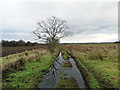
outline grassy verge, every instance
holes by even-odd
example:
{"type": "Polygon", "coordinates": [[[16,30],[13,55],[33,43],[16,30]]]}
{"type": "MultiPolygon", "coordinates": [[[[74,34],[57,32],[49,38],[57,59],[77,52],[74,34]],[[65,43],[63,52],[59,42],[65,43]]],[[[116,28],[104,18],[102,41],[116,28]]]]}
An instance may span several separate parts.
{"type": "MultiPolygon", "coordinates": [[[[43,75],[45,75],[49,70],[49,69],[53,64],[56,58],[57,54],[56,53],[54,54],[50,54],[52,53],[45,51],[47,52],[41,53],[43,54],[36,53],[33,56],[24,58],[25,60],[24,65],[22,67],[15,69],[11,68],[7,73],[3,75],[3,84],[2,82],[3,88],[38,88],[39,82],[42,81],[43,75]]],[[[35,53],[30,53],[33,54],[35,53]]]]}
{"type": "Polygon", "coordinates": [[[83,75],[83,77],[85,80],[87,84],[88,87],[89,85],[89,88],[100,88],[99,83],[95,78],[84,65],[84,64],[81,63],[79,59],[77,59],[78,65],[76,65],[80,67],[79,68],[83,75]]]}
{"type": "Polygon", "coordinates": [[[75,79],[73,78],[61,78],[59,82],[58,83],[57,87],[55,88],[79,88],[75,79]]]}
{"type": "MultiPolygon", "coordinates": [[[[76,58],[79,63],[78,67],[79,66],[85,67],[84,68],[84,69],[88,74],[90,77],[94,77],[94,79],[92,80],[87,81],[88,85],[92,88],[97,85],[94,85],[95,80],[97,81],[99,86],[102,88],[118,88],[118,62],[117,64],[118,60],[118,55],[117,44],[104,44],[100,45],[72,45],[68,47],[64,47],[67,48],[72,49],[68,52],[72,52],[70,53],[76,58]]],[[[87,78],[87,76],[84,77],[87,78]]]]}

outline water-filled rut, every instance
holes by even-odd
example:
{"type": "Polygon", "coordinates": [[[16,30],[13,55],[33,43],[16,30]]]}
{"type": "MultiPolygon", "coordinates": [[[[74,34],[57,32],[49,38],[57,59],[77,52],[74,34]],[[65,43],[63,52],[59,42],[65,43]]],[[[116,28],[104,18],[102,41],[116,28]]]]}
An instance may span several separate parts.
{"type": "Polygon", "coordinates": [[[60,77],[68,78],[72,78],[71,77],[75,79],[80,89],[81,88],[85,88],[86,86],[81,74],[75,63],[75,62],[69,55],[69,60],[64,60],[61,54],[62,53],[60,53],[53,65],[50,69],[48,73],[44,76],[43,80],[39,85],[40,88],[56,88],[56,86],[57,86],[60,79],[60,77]],[[67,63],[70,62],[71,66],[72,67],[63,67],[63,65],[65,65],[67,63]]]}

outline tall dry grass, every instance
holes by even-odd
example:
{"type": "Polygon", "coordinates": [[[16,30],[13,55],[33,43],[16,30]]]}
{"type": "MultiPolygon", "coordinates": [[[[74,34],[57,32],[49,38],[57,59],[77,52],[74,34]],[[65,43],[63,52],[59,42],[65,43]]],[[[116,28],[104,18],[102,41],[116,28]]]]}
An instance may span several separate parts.
{"type": "Polygon", "coordinates": [[[40,61],[40,58],[41,54],[45,53],[47,51],[44,49],[34,49],[36,50],[27,51],[20,53],[12,55],[8,55],[8,56],[2,58],[2,71],[4,74],[12,69],[12,70],[16,70],[23,66],[26,61],[31,61],[33,59],[37,60],[35,61],[40,61]]]}

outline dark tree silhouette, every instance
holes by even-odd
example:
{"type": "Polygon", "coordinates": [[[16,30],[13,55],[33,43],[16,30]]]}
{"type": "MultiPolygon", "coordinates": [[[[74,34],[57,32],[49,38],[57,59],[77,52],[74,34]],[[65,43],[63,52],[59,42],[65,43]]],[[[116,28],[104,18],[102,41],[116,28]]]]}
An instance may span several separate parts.
{"type": "Polygon", "coordinates": [[[29,42],[31,41],[26,42],[22,40],[16,41],[13,40],[13,41],[2,40],[0,43],[3,44],[1,45],[5,47],[10,46],[14,47],[17,46],[15,47],[20,46],[30,46],[41,45],[39,44],[35,42],[36,43],[29,42]]]}
{"type": "Polygon", "coordinates": [[[33,34],[38,37],[37,38],[36,40],[40,40],[42,42],[46,43],[48,47],[50,50],[51,51],[53,52],[55,47],[59,44],[60,39],[64,37],[73,34],[70,32],[66,30],[69,28],[66,20],[63,20],[59,18],[55,17],[50,17],[52,18],[48,18],[46,21],[42,21],[38,23],[38,27],[37,30],[34,31],[33,34]]]}

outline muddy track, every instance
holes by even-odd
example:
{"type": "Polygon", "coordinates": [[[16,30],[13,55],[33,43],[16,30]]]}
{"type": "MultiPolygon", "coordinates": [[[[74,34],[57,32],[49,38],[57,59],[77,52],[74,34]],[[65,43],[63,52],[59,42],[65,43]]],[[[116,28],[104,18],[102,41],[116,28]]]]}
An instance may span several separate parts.
{"type": "Polygon", "coordinates": [[[62,56],[61,57],[61,52],[60,54],[53,65],[50,69],[49,73],[47,73],[43,79],[43,80],[40,84],[40,88],[55,88],[57,86],[61,76],[64,78],[69,78],[73,77],[76,81],[79,87],[79,88],[83,89],[81,88],[86,88],[86,86],[83,79],[81,74],[75,63],[75,62],[71,56],[70,56],[68,60],[64,60],[62,56]],[[71,67],[64,67],[62,66],[69,64],[67,62],[69,61],[71,65],[71,67]]]}
{"type": "MultiPolygon", "coordinates": [[[[75,61],[76,64],[83,76],[83,78],[85,81],[87,86],[89,87],[88,80],[89,82],[89,75],[88,75],[86,71],[85,73],[85,70],[79,63],[76,59],[76,57],[75,57],[71,54],[68,52],[67,52],[75,61]]],[[[92,74],[96,80],[98,83],[99,81],[99,86],[104,88],[109,87],[111,86],[107,85],[93,74],[92,74]]],[[[80,61],[86,68],[86,64],[82,61],[80,59],[80,61]]],[[[89,68],[87,68],[89,72],[90,71],[91,72],[89,68]]]]}
{"type": "Polygon", "coordinates": [[[79,63],[73,55],[72,55],[68,52],[67,52],[74,60],[78,69],[79,69],[82,74],[82,76],[84,80],[87,87],[88,88],[90,88],[88,84],[88,79],[87,76],[88,78],[88,74],[89,73],[85,72],[85,70],[79,63]]]}

